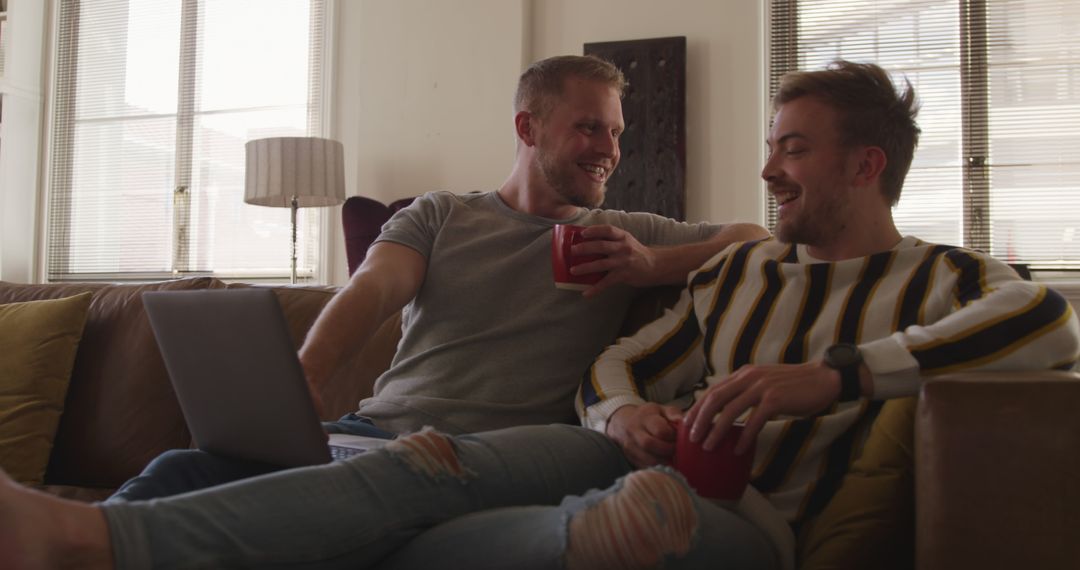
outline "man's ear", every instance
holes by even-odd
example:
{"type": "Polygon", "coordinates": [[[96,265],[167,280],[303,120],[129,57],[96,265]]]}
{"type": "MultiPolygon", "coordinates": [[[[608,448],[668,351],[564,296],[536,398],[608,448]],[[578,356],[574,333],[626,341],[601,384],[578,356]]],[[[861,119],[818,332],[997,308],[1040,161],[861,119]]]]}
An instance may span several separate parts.
{"type": "Polygon", "coordinates": [[[536,142],[535,139],[536,117],[527,111],[521,111],[516,114],[514,118],[516,134],[519,140],[527,146],[534,146],[536,142]]]}
{"type": "Polygon", "coordinates": [[[858,161],[858,166],[856,174],[856,183],[859,185],[870,185],[878,182],[887,164],[887,158],[884,152],[880,147],[874,146],[863,147],[859,152],[858,161]]]}

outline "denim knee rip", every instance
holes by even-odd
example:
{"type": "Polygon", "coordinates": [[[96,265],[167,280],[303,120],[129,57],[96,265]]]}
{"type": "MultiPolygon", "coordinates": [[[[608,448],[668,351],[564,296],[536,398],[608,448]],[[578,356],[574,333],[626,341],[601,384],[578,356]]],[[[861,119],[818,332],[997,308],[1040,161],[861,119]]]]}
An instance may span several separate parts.
{"type": "Polygon", "coordinates": [[[443,477],[451,477],[463,482],[467,479],[476,476],[473,472],[465,468],[461,463],[449,436],[435,431],[430,427],[424,427],[421,431],[400,437],[386,444],[384,449],[401,460],[414,472],[437,480],[443,477]]]}
{"type": "Polygon", "coordinates": [[[567,528],[566,568],[570,570],[589,569],[636,569],[659,568],[668,557],[677,558],[686,555],[697,539],[699,519],[688,488],[678,476],[666,470],[643,470],[628,474],[614,492],[570,517],[567,528]]]}

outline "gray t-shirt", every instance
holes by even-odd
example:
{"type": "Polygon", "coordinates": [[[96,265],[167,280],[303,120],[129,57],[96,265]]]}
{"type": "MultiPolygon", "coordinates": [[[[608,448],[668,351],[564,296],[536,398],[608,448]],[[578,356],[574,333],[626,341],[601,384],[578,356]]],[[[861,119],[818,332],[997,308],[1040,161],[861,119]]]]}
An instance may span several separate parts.
{"type": "Polygon", "coordinates": [[[577,423],[572,401],[582,377],[593,359],[613,341],[636,289],[621,284],[591,299],[554,286],[550,257],[551,229],[557,222],[584,225],[610,224],[625,229],[646,245],[673,245],[701,241],[720,229],[718,225],[681,223],[653,214],[584,209],[570,219],[556,220],[527,215],[509,208],[495,192],[460,195],[435,191],[418,198],[411,206],[396,213],[384,226],[377,241],[393,242],[413,248],[427,258],[426,276],[418,292],[403,312],[403,336],[390,368],[376,380],[373,397],[362,400],[358,413],[372,419],[378,427],[397,432],[415,431],[428,424],[447,433],[469,433],[525,424],[577,423]]]}

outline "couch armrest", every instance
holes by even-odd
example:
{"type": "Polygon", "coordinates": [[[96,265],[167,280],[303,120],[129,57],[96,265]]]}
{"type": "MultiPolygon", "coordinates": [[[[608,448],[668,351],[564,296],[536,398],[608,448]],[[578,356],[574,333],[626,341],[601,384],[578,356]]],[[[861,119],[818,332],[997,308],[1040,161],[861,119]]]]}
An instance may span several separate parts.
{"type": "Polygon", "coordinates": [[[1074,372],[952,373],[926,382],[921,390],[916,421],[916,567],[923,569],[983,568],[1080,568],[1080,376],[1074,372]]]}

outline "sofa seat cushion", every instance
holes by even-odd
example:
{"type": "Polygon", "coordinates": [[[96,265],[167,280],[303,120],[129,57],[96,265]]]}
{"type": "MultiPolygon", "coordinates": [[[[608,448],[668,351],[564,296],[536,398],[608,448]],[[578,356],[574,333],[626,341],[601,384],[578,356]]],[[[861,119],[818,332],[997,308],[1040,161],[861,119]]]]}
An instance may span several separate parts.
{"type": "Polygon", "coordinates": [[[8,474],[21,483],[35,485],[42,483],[67,393],[71,371],[90,305],[91,293],[84,293],[61,299],[22,302],[0,305],[0,465],[8,474]]]}

